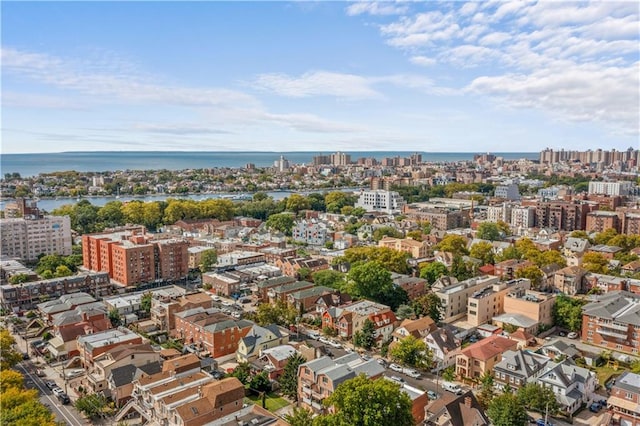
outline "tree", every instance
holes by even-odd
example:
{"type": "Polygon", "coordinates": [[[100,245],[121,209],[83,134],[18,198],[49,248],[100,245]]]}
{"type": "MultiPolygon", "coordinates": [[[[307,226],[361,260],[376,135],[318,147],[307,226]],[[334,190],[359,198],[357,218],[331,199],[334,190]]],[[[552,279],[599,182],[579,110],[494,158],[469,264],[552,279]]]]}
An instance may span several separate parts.
{"type": "Polygon", "coordinates": [[[581,330],[582,316],[582,306],[586,303],[578,299],[574,299],[564,295],[560,295],[556,297],[556,301],[553,310],[554,323],[559,326],[566,328],[572,331],[578,332],[581,330]]]}
{"type": "Polygon", "coordinates": [[[418,230],[414,230],[416,231],[412,231],[408,232],[406,236],[416,241],[422,241],[422,231],[418,230]]]}
{"type": "Polygon", "coordinates": [[[333,394],[325,400],[325,405],[334,407],[335,413],[317,417],[314,421],[314,426],[333,426],[338,425],[343,426],[378,426],[382,425],[405,426],[414,426],[414,420],[412,414],[412,403],[410,397],[405,392],[401,391],[399,385],[389,380],[378,380],[372,381],[363,374],[346,381],[339,385],[333,394]]]}
{"type": "Polygon", "coordinates": [[[302,267],[297,271],[297,275],[299,280],[302,281],[308,280],[310,278],[312,273],[310,269],[306,267],[302,267]]]}
{"type": "Polygon", "coordinates": [[[609,260],[604,257],[601,253],[590,252],[583,255],[583,263],[582,267],[592,273],[605,274],[609,272],[608,270],[609,260]]]}
{"type": "Polygon", "coordinates": [[[249,385],[250,389],[257,393],[263,392],[267,392],[271,390],[271,383],[266,371],[263,371],[258,374],[254,375],[251,379],[249,385]]]}
{"type": "Polygon", "coordinates": [[[306,359],[301,355],[296,353],[289,358],[279,379],[282,393],[291,398],[297,401],[298,381],[298,367],[306,362],[306,359]]]}
{"type": "Polygon", "coordinates": [[[345,274],[341,272],[329,269],[325,270],[318,271],[312,274],[312,278],[315,285],[320,286],[330,287],[335,289],[342,290],[346,282],[345,279],[345,274]]]}
{"type": "Polygon", "coordinates": [[[453,259],[450,272],[452,276],[456,277],[459,281],[463,281],[470,278],[474,275],[473,271],[473,267],[466,262],[465,263],[464,259],[460,256],[455,255],[453,259]]]}
{"type": "Polygon", "coordinates": [[[294,212],[297,215],[300,210],[306,210],[310,208],[310,203],[308,199],[304,196],[299,194],[293,194],[286,199],[286,210],[294,212]]]}
{"type": "Polygon", "coordinates": [[[240,362],[236,367],[231,374],[232,377],[236,377],[241,382],[245,385],[249,383],[250,379],[250,372],[251,368],[249,362],[240,362]]]}
{"type": "Polygon", "coordinates": [[[356,200],[355,196],[348,195],[347,193],[339,191],[334,191],[325,195],[324,200],[327,211],[333,213],[339,213],[342,208],[343,207],[348,205],[353,206],[356,200]]]}
{"type": "Polygon", "coordinates": [[[263,303],[258,306],[255,312],[255,322],[262,326],[273,324],[277,324],[283,326],[288,326],[294,322],[298,314],[297,310],[292,306],[283,301],[279,300],[275,304],[263,303]]]}
{"type": "Polygon", "coordinates": [[[152,293],[150,292],[146,292],[141,298],[140,306],[142,311],[149,313],[151,309],[152,301],[152,293]]]}
{"type": "Polygon", "coordinates": [[[566,267],[567,265],[566,260],[558,250],[548,250],[540,253],[537,257],[536,262],[537,266],[541,268],[548,265],[555,264],[559,265],[561,267],[566,267]]]}
{"type": "Polygon", "coordinates": [[[304,408],[294,407],[292,412],[285,415],[285,419],[290,426],[312,426],[313,422],[313,414],[311,411],[304,408]]]}
{"type": "Polygon", "coordinates": [[[370,319],[366,319],[361,330],[355,332],[353,337],[354,345],[363,348],[367,350],[371,349],[375,344],[375,325],[370,319]]]}
{"type": "Polygon", "coordinates": [[[399,319],[403,319],[412,318],[416,315],[412,307],[404,304],[399,306],[396,312],[396,317],[399,319]]]}
{"type": "Polygon", "coordinates": [[[101,228],[109,228],[114,227],[121,226],[125,224],[124,215],[122,211],[122,207],[123,203],[120,201],[109,201],[102,207],[98,210],[97,215],[97,219],[101,224],[101,228]]]}
{"type": "Polygon", "coordinates": [[[528,423],[528,416],[525,409],[516,396],[510,393],[505,393],[492,399],[486,411],[487,415],[494,426],[526,426],[528,423]]]}
{"type": "Polygon", "coordinates": [[[65,277],[73,275],[73,273],[68,266],[64,265],[60,265],[56,267],[55,273],[55,277],[65,277]]]}
{"type": "Polygon", "coordinates": [[[436,249],[441,251],[450,252],[456,256],[468,255],[468,252],[466,248],[467,240],[463,237],[458,235],[452,234],[448,234],[443,238],[441,242],[436,245],[436,249]]]}
{"type": "Polygon", "coordinates": [[[503,236],[510,236],[511,234],[511,229],[509,224],[501,220],[500,220],[496,222],[496,224],[503,236]]]}
{"type": "Polygon", "coordinates": [[[26,425],[52,426],[56,425],[53,413],[46,408],[43,404],[39,402],[39,395],[37,389],[24,389],[23,379],[20,373],[10,370],[2,370],[0,373],[0,379],[2,395],[2,404],[1,423],[9,425],[26,425]]]}
{"type": "Polygon", "coordinates": [[[271,214],[265,223],[265,225],[267,228],[279,231],[283,233],[288,236],[291,236],[294,224],[294,220],[293,216],[289,213],[271,214]]]}
{"type": "Polygon", "coordinates": [[[613,228],[609,228],[601,232],[599,232],[594,238],[594,244],[598,244],[609,245],[611,240],[618,235],[617,231],[613,228]]]}
{"type": "Polygon", "coordinates": [[[353,266],[347,275],[348,287],[347,287],[350,294],[355,297],[370,299],[378,302],[382,302],[381,295],[393,287],[393,283],[390,272],[380,263],[376,261],[360,263],[353,266]]]}
{"type": "Polygon", "coordinates": [[[419,368],[427,368],[431,366],[432,362],[432,357],[424,341],[412,335],[409,335],[398,342],[390,350],[391,357],[407,365],[419,368]]]}
{"type": "Polygon", "coordinates": [[[481,384],[481,390],[477,397],[478,401],[484,410],[488,409],[489,404],[495,395],[494,386],[494,379],[493,375],[489,372],[485,372],[480,378],[481,384]]]}
{"type": "Polygon", "coordinates": [[[437,279],[444,275],[448,274],[448,270],[444,264],[440,262],[433,262],[427,264],[420,269],[420,277],[427,280],[429,284],[433,284],[437,279]]]}
{"type": "Polygon", "coordinates": [[[113,307],[110,311],[109,310],[108,317],[113,327],[117,327],[121,325],[122,322],[120,314],[117,308],[113,307]]]}
{"type": "Polygon", "coordinates": [[[374,230],[373,234],[373,238],[375,242],[380,241],[383,237],[403,238],[403,233],[394,227],[390,226],[384,226],[386,227],[381,227],[374,230]]]}
{"type": "Polygon", "coordinates": [[[480,239],[492,241],[496,241],[501,239],[501,231],[497,224],[492,222],[482,222],[478,227],[476,236],[480,239]]]}
{"type": "Polygon", "coordinates": [[[449,366],[451,367],[448,367],[442,371],[442,376],[444,381],[451,381],[455,380],[456,375],[455,374],[455,370],[453,366],[449,366]]]}
{"type": "Polygon", "coordinates": [[[23,283],[28,282],[29,278],[29,275],[24,273],[21,273],[14,275],[9,278],[9,283],[15,285],[23,283]]]}
{"type": "Polygon", "coordinates": [[[105,396],[101,394],[93,393],[82,397],[76,400],[75,407],[89,417],[94,419],[108,416],[113,413],[113,409],[105,396]]]}
{"type": "Polygon", "coordinates": [[[22,360],[22,355],[14,348],[15,340],[8,330],[4,328],[0,328],[0,370],[6,370],[12,368],[16,364],[22,360]]]}
{"type": "Polygon", "coordinates": [[[536,289],[540,288],[542,281],[544,277],[544,273],[535,265],[531,265],[520,269],[516,271],[515,276],[517,278],[526,278],[530,280],[533,288],[536,289]]]}
{"type": "Polygon", "coordinates": [[[385,247],[355,247],[345,250],[344,257],[343,259],[352,264],[359,262],[377,261],[390,271],[402,274],[410,273],[410,268],[407,262],[410,256],[408,253],[385,247]]]}
{"type": "Polygon", "coordinates": [[[422,296],[412,302],[412,306],[417,316],[421,316],[428,315],[437,325],[442,319],[442,309],[443,311],[442,301],[436,294],[432,293],[427,294],[422,296]]]}
{"type": "Polygon", "coordinates": [[[199,267],[200,271],[204,274],[205,272],[210,271],[217,262],[217,251],[214,249],[210,249],[202,252],[199,267]]]}
{"type": "Polygon", "coordinates": [[[18,388],[22,389],[24,386],[24,378],[21,373],[11,369],[3,369],[0,373],[0,393],[4,393],[11,388],[18,388]]]}
{"type": "Polygon", "coordinates": [[[492,244],[486,241],[481,241],[472,245],[470,251],[470,256],[477,259],[481,260],[483,264],[494,264],[495,262],[494,253],[492,244]]]}
{"type": "Polygon", "coordinates": [[[536,383],[527,383],[518,390],[517,397],[522,405],[528,409],[543,413],[547,412],[551,415],[556,414],[559,409],[559,406],[554,393],[552,389],[548,387],[542,386],[536,383]]]}

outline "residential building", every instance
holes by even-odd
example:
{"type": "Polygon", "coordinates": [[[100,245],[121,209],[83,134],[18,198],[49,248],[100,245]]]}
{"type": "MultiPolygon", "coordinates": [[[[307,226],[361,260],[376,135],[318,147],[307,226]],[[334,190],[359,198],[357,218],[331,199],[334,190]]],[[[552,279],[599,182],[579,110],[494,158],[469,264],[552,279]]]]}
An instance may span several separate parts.
{"type": "Polygon", "coordinates": [[[354,206],[356,208],[360,207],[368,211],[374,211],[383,212],[389,214],[400,213],[405,204],[404,200],[400,194],[394,191],[374,190],[369,191],[361,191],[359,197],[354,206]]]}
{"type": "Polygon", "coordinates": [[[527,279],[522,278],[514,280],[495,282],[491,284],[487,285],[468,296],[467,303],[467,322],[474,327],[490,322],[493,317],[504,312],[504,300],[507,293],[519,291],[524,291],[530,289],[532,283],[527,279]]]}
{"type": "Polygon", "coordinates": [[[552,389],[560,408],[561,412],[567,415],[573,415],[582,404],[586,404],[591,398],[595,390],[598,381],[596,373],[584,368],[576,366],[572,360],[566,359],[557,363],[551,363],[539,377],[537,382],[541,385],[552,389]]]}
{"type": "Polygon", "coordinates": [[[281,269],[284,275],[292,277],[298,277],[300,269],[305,269],[312,273],[322,270],[329,269],[329,263],[325,258],[319,257],[291,257],[287,258],[276,260],[275,266],[281,269]]]}
{"type": "Polygon", "coordinates": [[[413,418],[416,425],[420,425],[425,419],[426,407],[429,403],[429,397],[425,391],[412,386],[406,383],[399,383],[388,377],[384,377],[384,380],[388,380],[392,381],[400,386],[400,391],[407,395],[410,399],[412,403],[412,409],[411,409],[413,418]]]}
{"type": "MultiPolygon", "coordinates": [[[[311,311],[315,311],[316,307],[316,303],[320,297],[327,295],[340,294],[338,290],[328,287],[316,285],[312,287],[302,290],[287,294],[286,299],[287,303],[295,308],[298,312],[305,313],[311,311]]],[[[350,301],[350,296],[346,295],[350,301]]]]}
{"type": "Polygon", "coordinates": [[[533,227],[535,223],[535,208],[531,206],[520,206],[518,207],[512,207],[511,212],[510,223],[513,228],[520,228],[527,229],[533,227]]]}
{"type": "Polygon", "coordinates": [[[216,308],[205,309],[199,307],[175,314],[175,336],[179,338],[186,344],[195,345],[203,353],[207,353],[214,358],[232,354],[236,352],[241,339],[249,333],[254,324],[248,320],[237,319],[222,313],[216,308]]]}
{"type": "Polygon", "coordinates": [[[376,379],[381,377],[385,370],[375,359],[365,360],[355,353],[351,353],[334,360],[326,356],[318,358],[300,365],[298,369],[298,400],[300,405],[315,412],[322,412],[327,408],[323,406],[323,401],[334,393],[336,389],[340,384],[361,374],[365,374],[369,379],[376,379]]]}
{"type": "Polygon", "coordinates": [[[408,319],[404,319],[397,328],[393,331],[392,335],[395,342],[397,342],[411,335],[412,336],[418,339],[423,339],[438,328],[435,323],[429,316],[425,316],[416,320],[408,319]]]}
{"type": "Polygon", "coordinates": [[[539,201],[536,206],[536,227],[543,228],[549,227],[558,230],[568,231],[581,230],[585,229],[586,221],[586,214],[595,208],[591,205],[577,202],[559,201],[539,201]]]}
{"type": "Polygon", "coordinates": [[[254,364],[261,366],[262,370],[267,372],[270,380],[278,380],[283,373],[287,363],[291,357],[299,353],[297,349],[290,345],[286,344],[260,350],[260,356],[254,364]]]}
{"type": "Polygon", "coordinates": [[[461,282],[453,282],[445,280],[439,280],[434,283],[431,290],[440,298],[442,305],[443,322],[451,322],[466,316],[467,315],[468,299],[472,294],[492,284],[499,282],[499,278],[495,276],[490,276],[486,275],[469,279],[461,282]]]}
{"type": "Polygon", "coordinates": [[[154,351],[150,344],[142,344],[138,345],[132,344],[128,344],[115,347],[95,357],[92,368],[87,371],[87,380],[89,388],[95,393],[108,391],[108,379],[113,369],[125,366],[131,366],[138,367],[153,363],[159,365],[161,353],[154,351]]]}
{"type": "Polygon", "coordinates": [[[581,238],[568,237],[565,242],[562,251],[563,255],[568,256],[572,254],[578,254],[582,255],[589,249],[591,245],[590,246],[589,240],[581,238]]]}
{"type": "Polygon", "coordinates": [[[323,327],[328,327],[336,329],[339,337],[346,339],[350,339],[354,334],[362,329],[366,320],[373,321],[375,330],[374,335],[378,342],[384,341],[390,337],[396,324],[397,320],[394,313],[388,306],[380,304],[367,300],[362,300],[357,302],[326,310],[322,315],[322,321],[323,327]]]}
{"type": "Polygon", "coordinates": [[[135,314],[141,310],[141,301],[143,296],[143,292],[135,292],[137,293],[132,293],[109,297],[103,299],[103,302],[107,308],[108,313],[115,309],[121,317],[125,317],[131,314],[135,314]]]}
{"type": "Polygon", "coordinates": [[[614,424],[622,426],[640,426],[640,374],[633,373],[629,371],[625,371],[616,379],[612,387],[606,404],[613,413],[614,424]]]}
{"type": "Polygon", "coordinates": [[[541,354],[545,356],[554,361],[557,359],[559,360],[567,358],[574,360],[579,357],[582,357],[582,353],[573,346],[566,343],[559,339],[557,339],[544,344],[538,351],[541,354]]]}
{"type": "Polygon", "coordinates": [[[442,426],[464,426],[468,425],[479,426],[488,426],[491,424],[482,407],[471,390],[467,392],[459,396],[446,392],[441,396],[430,404],[426,409],[425,420],[425,425],[442,426]]]}
{"type": "Polygon", "coordinates": [[[544,372],[545,368],[551,361],[546,356],[537,354],[527,350],[508,350],[503,353],[501,361],[494,365],[494,379],[497,386],[503,388],[508,385],[513,389],[516,390],[528,383],[536,383],[541,374],[544,372]]]}
{"type": "Polygon", "coordinates": [[[118,346],[142,344],[143,340],[141,336],[123,327],[116,328],[96,333],[84,335],[77,338],[77,347],[81,363],[86,369],[90,369],[94,367],[94,360],[100,355],[118,346]]]}
{"type": "Polygon", "coordinates": [[[213,301],[211,297],[204,293],[199,292],[188,294],[181,292],[172,291],[171,287],[166,289],[157,290],[152,293],[150,317],[151,321],[155,324],[158,330],[171,332],[176,327],[175,315],[181,312],[198,308],[208,309],[213,307],[213,301]]]}
{"type": "Polygon", "coordinates": [[[522,259],[507,259],[494,265],[495,267],[494,274],[498,277],[502,279],[511,279],[515,278],[517,272],[520,270],[534,265],[531,261],[522,259]]]}
{"type": "Polygon", "coordinates": [[[189,269],[198,269],[202,263],[201,258],[202,260],[202,254],[207,251],[214,250],[210,247],[204,246],[191,246],[187,248],[188,256],[188,265],[189,269]]]}
{"type": "Polygon", "coordinates": [[[378,247],[385,247],[407,253],[413,258],[419,259],[428,257],[430,253],[430,247],[428,243],[419,241],[409,238],[402,238],[404,239],[389,237],[383,237],[378,243],[378,247]]]}
{"type": "Polygon", "coordinates": [[[633,182],[629,181],[608,182],[602,181],[590,181],[588,189],[588,194],[592,194],[614,196],[625,196],[629,195],[632,191],[633,187],[633,182]]]}
{"type": "Polygon", "coordinates": [[[422,278],[405,275],[400,274],[392,273],[392,277],[394,285],[403,289],[407,294],[409,300],[414,300],[428,293],[430,288],[427,280],[422,278]]]}
{"type": "Polygon", "coordinates": [[[583,306],[583,314],[581,338],[590,344],[617,351],[638,354],[640,347],[640,295],[624,291],[615,291],[600,296],[596,296],[594,301],[583,306]]]}
{"type": "Polygon", "coordinates": [[[171,281],[185,278],[188,273],[188,250],[189,244],[186,239],[176,239],[154,240],[152,236],[145,233],[144,227],[108,233],[83,235],[82,239],[84,267],[90,270],[108,272],[111,279],[124,285],[128,286],[160,280],[171,281]]]}
{"type": "Polygon", "coordinates": [[[117,407],[121,408],[126,402],[130,400],[133,390],[133,383],[138,379],[144,375],[148,376],[162,372],[162,365],[158,362],[152,362],[137,366],[132,364],[128,364],[118,367],[112,368],[107,377],[107,388],[103,393],[112,399],[117,407]]]}
{"type": "Polygon", "coordinates": [[[255,294],[258,300],[263,302],[269,299],[268,293],[269,289],[296,282],[295,277],[285,276],[276,277],[261,281],[256,284],[255,294]]]}
{"type": "Polygon", "coordinates": [[[211,292],[217,295],[221,295],[229,298],[231,295],[239,293],[241,284],[241,280],[237,277],[225,272],[218,273],[212,272],[202,274],[203,285],[211,285],[211,292]]]}
{"type": "Polygon", "coordinates": [[[98,302],[79,305],[71,310],[56,313],[51,316],[51,333],[53,337],[47,343],[47,348],[51,356],[57,359],[65,359],[74,356],[78,354],[76,339],[80,336],[102,332],[113,328],[104,305],[98,302]]]}
{"type": "Polygon", "coordinates": [[[253,362],[261,356],[262,351],[288,343],[289,339],[289,334],[283,328],[273,324],[263,327],[255,324],[246,335],[240,339],[236,353],[236,358],[239,363],[244,362],[253,362]]]}
{"type": "Polygon", "coordinates": [[[40,303],[37,306],[41,318],[47,323],[51,323],[55,315],[64,312],[72,311],[81,306],[85,305],[102,306],[102,310],[104,311],[104,305],[98,302],[95,298],[88,294],[83,292],[78,292],[76,293],[66,294],[59,297],[59,298],[40,303]]]}
{"type": "Polygon", "coordinates": [[[553,287],[564,294],[573,295],[584,292],[584,278],[588,271],[578,266],[569,266],[556,272],[554,276],[553,287]]]}
{"type": "Polygon", "coordinates": [[[456,372],[459,377],[466,378],[476,379],[493,370],[495,365],[502,359],[502,355],[506,350],[517,350],[517,342],[501,336],[493,335],[474,343],[461,350],[456,357],[456,372]]]}
{"type": "Polygon", "coordinates": [[[314,246],[323,246],[328,239],[327,228],[325,224],[314,219],[310,220],[306,220],[296,221],[292,230],[292,236],[293,240],[299,242],[314,246]]]}
{"type": "Polygon", "coordinates": [[[586,220],[585,231],[589,233],[596,232],[602,232],[607,229],[614,229],[619,232],[621,228],[620,218],[617,212],[597,210],[587,213],[586,220]]]}
{"type": "Polygon", "coordinates": [[[497,185],[495,188],[494,197],[499,198],[507,199],[512,201],[520,199],[519,189],[517,184],[513,183],[502,185],[497,185]]]}
{"type": "Polygon", "coordinates": [[[461,340],[456,337],[451,327],[445,324],[443,326],[432,331],[423,339],[431,352],[434,363],[438,366],[438,369],[446,368],[455,365],[456,353],[461,345],[461,340]]]}
{"type": "Polygon", "coordinates": [[[511,219],[512,210],[513,206],[507,203],[500,203],[502,204],[488,206],[486,211],[487,213],[487,221],[496,223],[500,221],[504,222],[509,223],[511,219]]]}
{"type": "Polygon", "coordinates": [[[585,290],[597,289],[602,293],[607,293],[615,291],[623,290],[640,295],[640,279],[635,279],[627,277],[619,277],[601,274],[587,273],[585,276],[585,290]]]}
{"type": "Polygon", "coordinates": [[[32,217],[0,219],[0,255],[30,261],[38,259],[39,255],[59,254],[65,256],[73,254],[71,248],[72,244],[70,218],[66,216],[50,216],[40,217],[32,217]]]}
{"type": "MultiPolygon", "coordinates": [[[[541,324],[549,327],[553,325],[553,308],[555,304],[555,295],[531,290],[526,290],[522,287],[512,289],[507,293],[504,299],[504,313],[511,314],[516,314],[524,316],[535,321],[536,326],[533,334],[537,334],[538,328],[541,324]]],[[[524,330],[530,333],[531,330],[524,330]]]]}
{"type": "Polygon", "coordinates": [[[468,208],[464,209],[444,208],[422,207],[418,204],[405,205],[403,212],[411,219],[429,222],[434,230],[443,231],[452,229],[465,227],[469,225],[470,209],[468,208]]]}
{"type": "Polygon", "coordinates": [[[587,253],[596,253],[600,254],[604,257],[609,260],[613,260],[616,253],[623,251],[621,247],[606,245],[594,245],[588,249],[587,253]]]}
{"type": "Polygon", "coordinates": [[[267,292],[268,299],[270,303],[275,303],[276,301],[287,302],[287,298],[289,294],[300,292],[300,291],[313,288],[315,284],[305,281],[295,281],[295,282],[278,286],[276,287],[271,287],[267,292]]]}

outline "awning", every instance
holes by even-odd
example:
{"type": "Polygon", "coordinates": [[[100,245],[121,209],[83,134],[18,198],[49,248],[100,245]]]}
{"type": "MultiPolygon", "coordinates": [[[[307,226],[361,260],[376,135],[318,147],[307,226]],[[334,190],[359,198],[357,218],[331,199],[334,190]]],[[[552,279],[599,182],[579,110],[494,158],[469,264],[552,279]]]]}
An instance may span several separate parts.
{"type": "Polygon", "coordinates": [[[636,413],[640,412],[640,404],[618,397],[614,396],[610,396],[607,402],[609,407],[613,406],[622,408],[627,410],[631,412],[636,412],[636,413]]]}

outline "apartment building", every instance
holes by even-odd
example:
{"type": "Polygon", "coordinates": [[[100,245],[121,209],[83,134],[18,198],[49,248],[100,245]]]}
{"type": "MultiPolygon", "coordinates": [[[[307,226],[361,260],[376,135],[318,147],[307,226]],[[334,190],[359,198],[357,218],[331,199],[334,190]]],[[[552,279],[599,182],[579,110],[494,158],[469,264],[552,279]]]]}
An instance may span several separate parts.
{"type": "Polygon", "coordinates": [[[513,205],[506,203],[496,205],[488,206],[486,211],[487,215],[487,221],[492,222],[497,222],[502,221],[508,223],[510,222],[513,205]]]}
{"type": "Polygon", "coordinates": [[[548,357],[526,350],[518,349],[520,350],[508,350],[503,353],[501,361],[494,365],[494,377],[497,387],[503,388],[507,385],[513,389],[516,390],[528,383],[536,383],[538,378],[542,375],[546,367],[551,361],[548,357]]]}
{"type": "Polygon", "coordinates": [[[322,321],[323,327],[327,327],[334,328],[342,339],[350,339],[354,334],[362,329],[366,320],[371,320],[374,324],[375,330],[374,335],[377,341],[387,340],[390,337],[397,322],[397,318],[391,309],[385,305],[366,300],[361,301],[326,310],[322,314],[322,321]]]}
{"type": "Polygon", "coordinates": [[[624,291],[616,291],[596,297],[594,301],[583,306],[583,314],[581,338],[590,344],[617,351],[630,353],[637,355],[640,349],[640,295],[624,291]]]}
{"type": "Polygon", "coordinates": [[[520,198],[519,189],[517,184],[511,183],[512,184],[496,185],[494,193],[494,197],[509,200],[519,200],[520,198]]]}
{"type": "Polygon", "coordinates": [[[615,425],[626,426],[640,426],[640,374],[636,374],[629,371],[624,371],[616,380],[611,390],[606,404],[613,413],[612,417],[615,425]]]}
{"type": "Polygon", "coordinates": [[[355,353],[351,353],[335,359],[324,356],[302,364],[298,368],[298,400],[300,405],[315,412],[322,413],[328,408],[323,405],[324,400],[333,394],[340,384],[361,374],[365,374],[369,378],[373,380],[380,378],[385,370],[375,359],[365,360],[355,353]]]}
{"type": "Polygon", "coordinates": [[[432,287],[433,292],[439,297],[442,303],[443,322],[451,322],[466,316],[468,307],[468,298],[476,292],[481,290],[489,286],[499,282],[499,277],[486,275],[484,276],[476,277],[460,282],[451,283],[444,280],[438,280],[432,287]]]}
{"type": "Polygon", "coordinates": [[[181,312],[198,308],[208,309],[213,307],[213,300],[207,294],[199,292],[189,294],[185,294],[178,290],[168,287],[169,288],[160,289],[152,293],[150,318],[159,330],[166,331],[171,331],[175,329],[175,315],[181,312]]]}
{"type": "Polygon", "coordinates": [[[0,255],[29,261],[36,260],[41,253],[45,255],[58,254],[67,256],[72,254],[72,243],[70,219],[68,216],[51,216],[39,217],[32,217],[0,219],[0,255]]]}
{"type": "Polygon", "coordinates": [[[256,284],[255,294],[258,300],[263,301],[267,301],[269,298],[268,293],[270,289],[284,285],[289,284],[296,282],[296,278],[289,276],[280,276],[261,281],[256,284]]]}
{"type": "Polygon", "coordinates": [[[87,381],[90,388],[94,393],[103,392],[108,388],[108,380],[109,376],[114,369],[129,365],[137,367],[160,362],[160,353],[154,351],[150,344],[144,344],[136,345],[130,344],[113,348],[95,357],[93,367],[86,373],[87,381]]]}
{"type": "Polygon", "coordinates": [[[292,240],[314,246],[323,246],[328,239],[327,228],[325,224],[314,219],[310,220],[303,220],[295,222],[294,226],[292,229],[292,240]]]}
{"type": "Polygon", "coordinates": [[[94,367],[94,360],[100,355],[116,347],[124,345],[129,345],[142,344],[143,340],[141,336],[123,327],[115,329],[107,330],[102,332],[81,336],[77,338],[77,347],[82,365],[86,368],[90,369],[94,367]]]}
{"type": "Polygon", "coordinates": [[[35,309],[44,297],[50,299],[61,297],[63,295],[79,293],[90,293],[99,297],[112,293],[114,287],[110,282],[109,277],[107,273],[101,273],[89,272],[72,276],[42,280],[14,285],[8,284],[0,286],[0,303],[2,308],[15,313],[35,309]]]}
{"type": "Polygon", "coordinates": [[[511,209],[510,223],[513,228],[520,228],[527,229],[533,227],[535,223],[535,208],[530,206],[518,206],[511,209]]]}
{"type": "MultiPolygon", "coordinates": [[[[514,319],[520,320],[521,324],[512,324],[521,327],[526,333],[537,334],[540,325],[550,326],[553,325],[553,308],[555,304],[555,294],[544,293],[526,289],[522,286],[520,287],[511,289],[505,296],[503,300],[503,310],[505,314],[514,319]],[[522,327],[528,320],[532,321],[533,325],[526,327],[522,327]]],[[[509,323],[506,317],[497,316],[492,319],[495,325],[501,326],[505,323],[509,323]]]]}
{"type": "Polygon", "coordinates": [[[404,205],[406,205],[405,201],[399,193],[394,191],[374,190],[369,191],[361,191],[359,197],[354,206],[356,208],[360,207],[368,211],[372,211],[383,212],[388,214],[401,213],[404,205]]]}
{"type": "Polygon", "coordinates": [[[423,221],[427,221],[431,224],[432,229],[442,231],[469,226],[470,209],[462,207],[462,210],[458,208],[448,207],[437,208],[431,207],[421,207],[419,202],[415,204],[406,205],[403,211],[410,219],[423,221]]]}
{"type": "Polygon", "coordinates": [[[495,316],[504,313],[504,304],[505,297],[508,293],[528,290],[531,286],[530,280],[522,278],[508,281],[495,282],[480,289],[468,296],[467,309],[467,322],[474,327],[490,322],[495,316]]]}
{"type": "Polygon", "coordinates": [[[585,281],[584,278],[588,271],[578,266],[569,266],[556,272],[554,276],[553,283],[554,288],[561,292],[569,295],[573,295],[584,292],[585,281]]]}
{"type": "Polygon", "coordinates": [[[496,335],[492,335],[475,343],[460,351],[456,357],[456,372],[459,377],[466,378],[473,378],[477,379],[486,373],[492,371],[497,363],[501,361],[503,353],[508,350],[517,351],[517,341],[496,335]]]}
{"type": "Polygon", "coordinates": [[[633,182],[629,181],[608,182],[600,181],[590,181],[588,188],[588,194],[592,194],[614,196],[626,196],[632,193],[633,186],[633,182]]]}
{"type": "Polygon", "coordinates": [[[589,212],[586,217],[586,222],[585,231],[589,233],[594,232],[602,232],[607,229],[614,229],[620,233],[621,225],[619,216],[616,212],[596,210],[598,211],[589,212]]]}
{"type": "Polygon", "coordinates": [[[502,279],[511,279],[515,278],[516,273],[520,270],[534,265],[532,261],[520,259],[507,259],[494,265],[494,274],[502,279]]]}
{"type": "Polygon", "coordinates": [[[216,308],[205,309],[199,307],[175,314],[175,335],[185,343],[195,345],[202,352],[208,352],[214,358],[232,354],[236,352],[241,339],[247,335],[254,325],[251,321],[237,319],[222,313],[216,308]]]}
{"type": "Polygon", "coordinates": [[[413,258],[419,259],[428,257],[430,253],[430,247],[428,243],[419,241],[409,238],[399,239],[401,238],[385,237],[378,242],[378,247],[385,247],[407,253],[413,258]]]}
{"type": "Polygon", "coordinates": [[[540,228],[552,228],[558,230],[568,231],[581,230],[585,229],[586,223],[586,217],[587,213],[593,210],[598,206],[577,202],[559,201],[541,201],[536,204],[536,226],[540,228]]]}
{"type": "Polygon", "coordinates": [[[182,279],[188,275],[188,241],[183,239],[175,239],[155,240],[149,235],[145,233],[144,228],[133,228],[111,233],[83,235],[82,240],[84,268],[95,271],[106,271],[111,279],[127,286],[161,280],[169,281],[182,279]]]}

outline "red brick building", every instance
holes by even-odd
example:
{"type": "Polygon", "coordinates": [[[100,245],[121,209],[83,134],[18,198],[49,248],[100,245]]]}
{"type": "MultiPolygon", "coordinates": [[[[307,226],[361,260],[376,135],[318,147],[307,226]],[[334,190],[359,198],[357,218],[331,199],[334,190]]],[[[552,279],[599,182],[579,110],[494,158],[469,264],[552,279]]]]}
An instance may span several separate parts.
{"type": "Polygon", "coordinates": [[[640,295],[625,291],[616,291],[596,297],[595,301],[587,304],[583,308],[582,333],[581,338],[590,344],[613,350],[630,353],[637,355],[640,348],[640,343],[637,336],[640,331],[640,295]]]}

